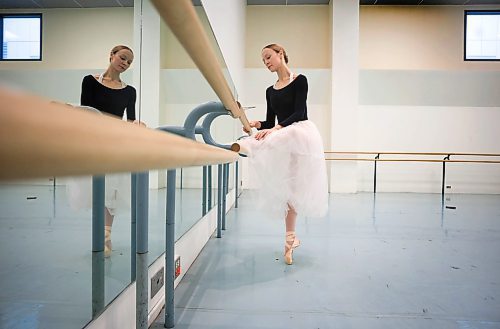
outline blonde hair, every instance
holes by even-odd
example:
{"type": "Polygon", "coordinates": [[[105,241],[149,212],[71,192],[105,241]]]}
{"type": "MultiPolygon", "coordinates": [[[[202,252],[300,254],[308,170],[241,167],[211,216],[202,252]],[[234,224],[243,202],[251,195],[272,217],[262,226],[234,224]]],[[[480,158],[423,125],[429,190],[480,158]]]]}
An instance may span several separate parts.
{"type": "Polygon", "coordinates": [[[133,53],[132,49],[127,46],[123,45],[117,45],[111,49],[110,56],[110,63],[111,61],[111,56],[115,54],[121,50],[125,49],[130,51],[133,55],[133,53]]]}
{"type": "Polygon", "coordinates": [[[281,53],[279,52],[282,51],[285,62],[286,63],[288,64],[288,57],[284,48],[280,45],[274,43],[272,44],[267,45],[262,49],[269,49],[273,50],[277,53],[281,53]]]}

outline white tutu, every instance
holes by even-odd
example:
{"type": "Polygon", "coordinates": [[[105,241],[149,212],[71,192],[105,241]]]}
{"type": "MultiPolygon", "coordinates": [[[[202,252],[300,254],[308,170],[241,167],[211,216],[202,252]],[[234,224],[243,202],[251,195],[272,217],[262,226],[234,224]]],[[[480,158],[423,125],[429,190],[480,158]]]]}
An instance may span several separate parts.
{"type": "MultiPolygon", "coordinates": [[[[109,209],[110,214],[114,216],[117,210],[129,210],[131,203],[131,173],[126,174],[109,174],[105,176],[105,207],[109,209]]],[[[68,197],[68,202],[73,210],[92,209],[92,177],[87,176],[85,177],[75,177],[68,179],[66,189],[68,197]]]]}
{"type": "Polygon", "coordinates": [[[248,155],[251,174],[259,189],[258,198],[259,206],[272,211],[278,211],[283,215],[287,210],[290,204],[299,215],[310,217],[321,217],[325,215],[328,209],[328,192],[326,167],[322,140],[318,130],[312,121],[307,120],[298,122],[276,131],[259,141],[252,136],[238,141],[242,151],[248,155]]]}

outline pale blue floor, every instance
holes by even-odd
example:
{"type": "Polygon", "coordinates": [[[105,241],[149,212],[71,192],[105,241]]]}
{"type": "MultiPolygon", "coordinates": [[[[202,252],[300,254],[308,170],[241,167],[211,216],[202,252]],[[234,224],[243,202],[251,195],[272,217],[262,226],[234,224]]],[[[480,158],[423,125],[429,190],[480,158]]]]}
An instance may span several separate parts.
{"type": "MultiPolygon", "coordinates": [[[[81,328],[92,319],[92,294],[91,209],[74,210],[70,208],[67,198],[65,186],[43,186],[21,185],[0,185],[0,328],[18,329],[44,328],[59,329],[81,328]]],[[[105,260],[105,304],[110,303],[130,282],[130,209],[122,209],[117,212],[113,227],[112,240],[114,249],[111,258],[105,260]]],[[[149,201],[149,264],[163,253],[165,245],[165,189],[151,191],[149,201]]],[[[202,198],[200,189],[184,189],[177,192],[176,205],[176,238],[178,238],[192,226],[201,216],[201,202],[202,198]]],[[[216,192],[212,192],[215,201],[216,192]]]]}
{"type": "MultiPolygon", "coordinates": [[[[272,218],[254,209],[251,192],[243,191],[238,209],[230,211],[227,218],[227,228],[222,239],[212,238],[206,246],[177,288],[175,294],[176,329],[335,328],[454,328],[461,329],[478,328],[485,329],[500,328],[500,195],[452,195],[443,203],[456,209],[443,208],[439,194],[380,193],[375,197],[370,193],[331,195],[329,215],[325,218],[312,220],[299,218],[297,232],[303,243],[294,254],[295,265],[288,266],[283,263],[284,226],[281,218],[272,218]]],[[[164,313],[155,322],[154,328],[163,328],[164,313]]]]}

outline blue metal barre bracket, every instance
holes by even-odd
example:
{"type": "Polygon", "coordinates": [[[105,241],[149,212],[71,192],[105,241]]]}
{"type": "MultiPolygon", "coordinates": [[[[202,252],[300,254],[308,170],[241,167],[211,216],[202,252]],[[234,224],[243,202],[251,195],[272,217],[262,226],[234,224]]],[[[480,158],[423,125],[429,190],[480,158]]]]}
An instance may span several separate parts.
{"type": "MultiPolygon", "coordinates": [[[[175,256],[175,194],[176,174],[176,170],[167,170],[167,177],[166,235],[165,248],[165,319],[164,327],[171,328],[175,327],[174,304],[175,256]]],[[[200,105],[193,109],[188,115],[182,127],[176,126],[161,126],[156,129],[171,133],[191,139],[196,140],[195,134],[201,134],[203,139],[207,144],[230,150],[230,145],[223,145],[216,142],[211,135],[210,131],[210,127],[213,121],[219,116],[232,114],[219,102],[209,102],[200,105]],[[201,125],[197,125],[198,121],[204,116],[206,116],[201,125]]],[[[225,225],[225,204],[227,187],[227,176],[226,171],[222,172],[223,165],[218,165],[218,199],[217,238],[221,237],[220,231],[225,225]]],[[[211,180],[212,166],[203,166],[203,172],[202,215],[205,215],[210,207],[212,199],[211,192],[212,187],[211,180]]]]}

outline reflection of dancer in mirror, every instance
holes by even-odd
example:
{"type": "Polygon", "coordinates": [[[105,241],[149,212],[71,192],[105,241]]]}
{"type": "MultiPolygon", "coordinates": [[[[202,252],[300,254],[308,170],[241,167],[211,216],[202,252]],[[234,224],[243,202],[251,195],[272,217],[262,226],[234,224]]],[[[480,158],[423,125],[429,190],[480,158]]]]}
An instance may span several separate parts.
{"type": "Polygon", "coordinates": [[[265,121],[251,121],[250,126],[259,130],[254,137],[249,137],[239,142],[241,149],[246,149],[249,156],[250,166],[254,172],[252,178],[256,178],[260,187],[259,196],[261,206],[278,210],[285,215],[286,237],[285,242],[284,261],[291,266],[292,260],[293,249],[299,246],[300,242],[295,233],[297,213],[307,217],[320,217],[325,215],[328,207],[328,197],[326,169],[322,139],[315,125],[308,120],[306,103],[308,90],[307,78],[303,74],[294,75],[287,65],[288,57],[283,47],[276,44],[271,44],[263,48],[261,55],[263,62],[270,71],[277,73],[278,81],[266,90],[267,112],[265,121]]]}
{"type": "MultiPolygon", "coordinates": [[[[127,120],[138,124],[145,125],[136,120],[135,110],[136,94],[135,88],[124,83],[121,79],[120,74],[126,71],[130,66],[134,58],[133,52],[129,47],[122,45],[118,45],[111,50],[109,60],[109,65],[106,71],[98,75],[89,75],[85,76],[82,82],[81,97],[81,105],[93,107],[104,113],[110,114],[122,119],[126,110],[127,120]]],[[[111,236],[111,230],[112,226],[118,199],[130,199],[130,185],[130,180],[124,179],[123,175],[119,176],[107,175],[106,182],[105,223],[105,256],[109,257],[112,251],[111,236]]]]}

